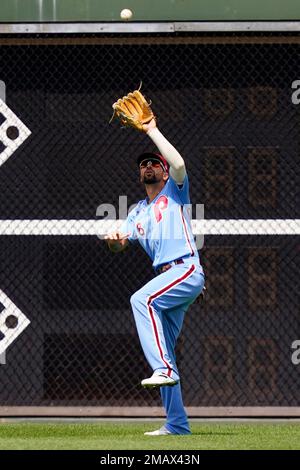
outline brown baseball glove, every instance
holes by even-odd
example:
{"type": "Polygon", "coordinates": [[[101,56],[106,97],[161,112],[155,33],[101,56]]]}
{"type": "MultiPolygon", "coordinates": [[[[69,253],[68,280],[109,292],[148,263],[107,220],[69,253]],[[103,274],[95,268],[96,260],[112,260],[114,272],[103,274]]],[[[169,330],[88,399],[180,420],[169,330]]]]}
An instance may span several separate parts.
{"type": "Polygon", "coordinates": [[[132,127],[140,131],[144,131],[143,125],[148,123],[155,117],[149,103],[147,101],[139,89],[129,93],[125,96],[114,103],[113,104],[114,113],[111,120],[116,116],[120,121],[122,125],[128,127],[132,127]]]}

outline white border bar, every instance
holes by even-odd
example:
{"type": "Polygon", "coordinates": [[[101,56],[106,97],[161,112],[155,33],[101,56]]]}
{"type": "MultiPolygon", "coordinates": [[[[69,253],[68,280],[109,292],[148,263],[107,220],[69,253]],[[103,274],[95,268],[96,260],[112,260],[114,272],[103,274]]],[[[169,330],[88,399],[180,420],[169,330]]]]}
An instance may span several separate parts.
{"type": "Polygon", "coordinates": [[[300,21],[235,21],[213,22],[209,22],[205,21],[201,22],[177,22],[174,24],[176,32],[293,32],[300,31],[300,21]]]}
{"type": "Polygon", "coordinates": [[[222,219],[209,219],[207,220],[193,220],[192,223],[193,233],[196,235],[271,235],[300,235],[300,219],[222,219]]]}
{"type": "MultiPolygon", "coordinates": [[[[111,231],[117,230],[124,220],[98,220],[46,219],[36,220],[0,220],[0,236],[6,235],[31,236],[96,236],[100,238],[111,231]]],[[[300,219],[214,219],[206,220],[192,220],[192,227],[194,235],[300,235],[300,219]]]]}
{"type": "Polygon", "coordinates": [[[212,21],[162,22],[133,22],[107,22],[99,23],[93,22],[61,23],[0,23],[0,34],[38,34],[49,33],[53,34],[84,33],[130,33],[164,33],[187,32],[295,32],[300,31],[300,21],[212,21]]]}
{"type": "Polygon", "coordinates": [[[80,23],[0,23],[0,33],[11,34],[31,34],[40,33],[38,34],[49,33],[53,34],[62,33],[68,34],[71,33],[122,33],[175,33],[175,26],[173,22],[139,22],[93,23],[80,23]]]}

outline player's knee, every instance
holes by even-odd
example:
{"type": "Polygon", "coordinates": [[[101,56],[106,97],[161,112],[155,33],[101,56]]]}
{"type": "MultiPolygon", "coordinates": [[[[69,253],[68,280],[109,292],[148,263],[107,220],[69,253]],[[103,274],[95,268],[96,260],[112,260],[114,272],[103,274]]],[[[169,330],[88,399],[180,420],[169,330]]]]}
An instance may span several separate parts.
{"type": "Polygon", "coordinates": [[[131,304],[133,308],[134,307],[137,305],[138,301],[138,292],[136,292],[131,296],[130,301],[131,304]]]}
{"type": "Polygon", "coordinates": [[[136,307],[143,302],[143,295],[141,291],[140,290],[136,292],[131,296],[130,301],[133,308],[136,307]]]}

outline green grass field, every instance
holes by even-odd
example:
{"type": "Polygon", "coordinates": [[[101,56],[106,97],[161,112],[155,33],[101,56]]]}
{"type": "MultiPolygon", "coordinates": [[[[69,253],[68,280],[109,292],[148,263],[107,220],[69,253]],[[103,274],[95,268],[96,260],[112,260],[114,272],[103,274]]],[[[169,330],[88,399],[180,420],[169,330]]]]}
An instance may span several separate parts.
{"type": "Polygon", "coordinates": [[[300,449],[300,423],[281,423],[277,422],[271,423],[192,423],[192,436],[166,436],[150,437],[142,435],[144,431],[157,429],[163,423],[151,422],[122,422],[116,421],[92,423],[46,423],[18,422],[0,423],[0,450],[22,449],[83,450],[93,449],[102,450],[190,450],[213,449],[300,449]]]}

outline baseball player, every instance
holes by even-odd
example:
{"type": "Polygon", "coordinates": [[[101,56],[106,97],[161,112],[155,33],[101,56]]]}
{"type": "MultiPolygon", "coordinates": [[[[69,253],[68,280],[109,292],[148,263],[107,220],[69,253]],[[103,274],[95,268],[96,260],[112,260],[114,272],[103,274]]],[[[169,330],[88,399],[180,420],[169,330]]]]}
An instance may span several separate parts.
{"type": "Polygon", "coordinates": [[[142,380],[141,385],[146,388],[160,387],[162,402],[166,412],[166,422],[160,429],[144,434],[153,436],[179,434],[190,434],[188,419],[183,405],[179,372],[176,364],[175,345],[183,324],[185,313],[201,292],[204,286],[204,275],[192,233],[189,212],[190,199],[189,194],[189,183],[183,158],[158,129],[154,115],[150,115],[141,125],[142,129],[158,148],[159,153],[143,153],[137,159],[141,183],[145,185],[146,198],[140,201],[129,214],[119,231],[106,235],[106,240],[110,249],[114,252],[121,252],[130,244],[140,243],[152,260],[156,276],[131,296],[131,304],[140,341],[146,358],[154,374],[150,377],[142,380]]]}

